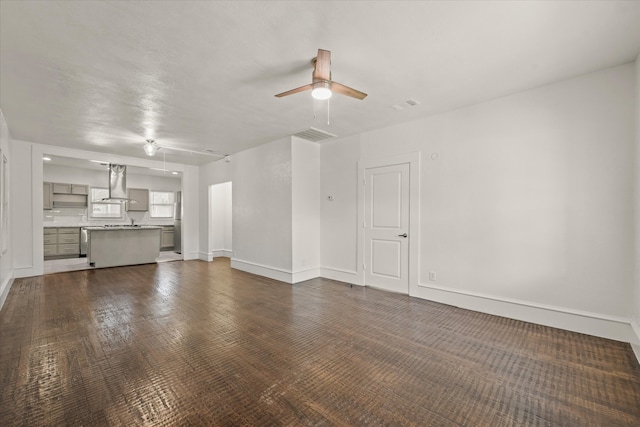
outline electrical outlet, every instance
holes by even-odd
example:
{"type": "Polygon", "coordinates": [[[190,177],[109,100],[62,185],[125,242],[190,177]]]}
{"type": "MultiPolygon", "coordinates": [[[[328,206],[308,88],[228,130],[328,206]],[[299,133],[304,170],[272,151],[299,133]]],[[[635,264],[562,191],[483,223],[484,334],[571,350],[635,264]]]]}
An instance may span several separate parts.
{"type": "Polygon", "coordinates": [[[436,281],[437,275],[436,277],[436,272],[434,271],[429,271],[429,280],[432,281],[436,281]]]}

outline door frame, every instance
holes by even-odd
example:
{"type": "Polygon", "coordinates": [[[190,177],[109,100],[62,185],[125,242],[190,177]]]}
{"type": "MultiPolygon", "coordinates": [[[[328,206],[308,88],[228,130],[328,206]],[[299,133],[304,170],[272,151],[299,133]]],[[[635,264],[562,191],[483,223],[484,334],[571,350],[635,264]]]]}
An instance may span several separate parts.
{"type": "Polygon", "coordinates": [[[358,189],[357,256],[357,268],[359,280],[362,285],[366,286],[364,273],[365,249],[364,219],[365,215],[365,193],[366,189],[365,174],[365,169],[404,164],[409,164],[409,253],[408,262],[409,296],[416,296],[419,278],[420,226],[420,151],[371,159],[365,159],[358,161],[358,189]]]}
{"type": "Polygon", "coordinates": [[[214,258],[223,257],[233,258],[233,181],[229,179],[228,181],[218,182],[208,185],[207,190],[207,221],[208,227],[206,257],[207,262],[212,262],[214,258]],[[231,230],[232,241],[231,244],[231,248],[225,248],[224,242],[221,248],[213,247],[212,241],[214,240],[213,225],[212,198],[213,200],[214,191],[221,186],[226,184],[230,186],[230,192],[231,206],[225,206],[225,208],[231,208],[231,215],[230,220],[232,225],[231,230]]]}

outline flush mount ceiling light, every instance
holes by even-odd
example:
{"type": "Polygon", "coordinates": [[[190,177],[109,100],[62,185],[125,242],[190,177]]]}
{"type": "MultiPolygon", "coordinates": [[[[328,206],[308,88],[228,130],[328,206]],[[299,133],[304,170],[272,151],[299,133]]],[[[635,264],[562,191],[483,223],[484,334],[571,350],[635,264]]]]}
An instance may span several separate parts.
{"type": "Polygon", "coordinates": [[[313,83],[313,89],[311,93],[312,97],[317,100],[326,100],[331,98],[332,94],[329,81],[320,81],[313,83]]]}
{"type": "Polygon", "coordinates": [[[154,140],[150,139],[147,139],[144,148],[145,153],[149,156],[154,156],[159,149],[160,147],[156,144],[154,140]]]}

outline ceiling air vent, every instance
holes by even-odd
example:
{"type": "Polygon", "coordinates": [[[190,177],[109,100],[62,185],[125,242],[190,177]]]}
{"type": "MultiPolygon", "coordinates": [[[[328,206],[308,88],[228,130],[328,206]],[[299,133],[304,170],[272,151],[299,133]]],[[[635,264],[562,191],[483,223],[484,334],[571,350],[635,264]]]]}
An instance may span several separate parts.
{"type": "Polygon", "coordinates": [[[292,135],[311,141],[316,142],[331,138],[338,136],[312,127],[309,128],[309,129],[298,132],[292,135]]]}

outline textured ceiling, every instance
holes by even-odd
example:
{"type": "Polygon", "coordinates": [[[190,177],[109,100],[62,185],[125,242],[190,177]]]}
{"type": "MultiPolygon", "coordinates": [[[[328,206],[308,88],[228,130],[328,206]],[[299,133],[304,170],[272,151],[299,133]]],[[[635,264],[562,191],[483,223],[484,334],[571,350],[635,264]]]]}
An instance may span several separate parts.
{"type": "Polygon", "coordinates": [[[216,157],[166,149],[170,146],[197,151],[208,149],[230,154],[313,127],[342,137],[465,106],[607,67],[633,61],[640,50],[640,1],[469,2],[308,2],[70,1],[1,1],[0,6],[0,104],[14,139],[144,158],[142,147],[145,138],[154,138],[166,153],[167,161],[197,165],[213,161],[216,157]],[[330,101],[330,125],[325,101],[314,103],[308,91],[280,99],[273,95],[311,82],[311,61],[319,47],[332,51],[332,79],[370,94],[363,102],[336,94],[330,101]],[[410,98],[421,102],[412,108],[404,102],[410,98]]]}

